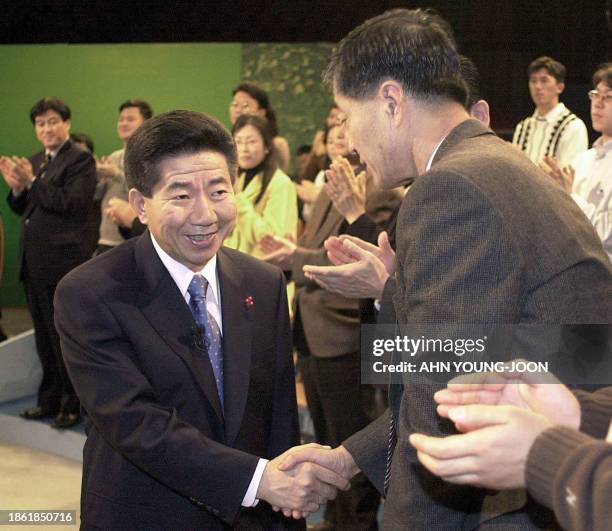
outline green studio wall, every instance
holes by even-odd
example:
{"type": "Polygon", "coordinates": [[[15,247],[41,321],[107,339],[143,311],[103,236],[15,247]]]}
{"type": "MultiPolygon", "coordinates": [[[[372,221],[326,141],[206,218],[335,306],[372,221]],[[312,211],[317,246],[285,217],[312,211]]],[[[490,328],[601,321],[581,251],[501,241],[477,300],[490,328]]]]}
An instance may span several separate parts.
{"type": "MultiPolygon", "coordinates": [[[[277,113],[281,134],[289,139],[292,157],[300,144],[310,144],[316,129],[321,127],[331,101],[331,90],[321,85],[321,74],[333,45],[329,43],[195,43],[191,44],[60,45],[0,45],[0,71],[3,77],[0,87],[0,154],[30,155],[41,149],[28,116],[32,104],[42,97],[52,95],[64,99],[72,109],[72,131],[86,133],[93,137],[97,156],[108,154],[121,146],[116,134],[117,108],[127,98],[141,98],[150,102],[156,113],[179,108],[198,110],[213,114],[229,127],[228,110],[232,88],[241,80],[256,82],[269,92],[272,104],[277,113]]],[[[3,282],[0,291],[0,305],[9,306],[25,305],[23,291],[17,277],[17,256],[19,233],[19,218],[10,211],[5,200],[9,190],[0,178],[0,212],[5,220],[6,238],[3,282]]]]}
{"type": "MultiPolygon", "coordinates": [[[[44,96],[56,96],[65,100],[72,110],[72,132],[85,132],[94,138],[97,155],[105,155],[121,147],[116,132],[117,108],[127,98],[141,98],[150,102],[156,113],[180,108],[198,110],[212,114],[229,126],[228,107],[232,88],[239,82],[241,73],[241,45],[237,43],[198,43],[194,44],[59,45],[0,45],[0,71],[2,75],[0,86],[0,106],[2,110],[0,124],[0,154],[28,156],[41,149],[29,120],[29,111],[34,102],[44,96]]],[[[16,306],[25,304],[22,286],[18,282],[17,259],[19,232],[19,218],[10,211],[5,199],[9,189],[0,178],[0,211],[5,222],[6,238],[3,283],[0,289],[0,305],[16,306]]]]}

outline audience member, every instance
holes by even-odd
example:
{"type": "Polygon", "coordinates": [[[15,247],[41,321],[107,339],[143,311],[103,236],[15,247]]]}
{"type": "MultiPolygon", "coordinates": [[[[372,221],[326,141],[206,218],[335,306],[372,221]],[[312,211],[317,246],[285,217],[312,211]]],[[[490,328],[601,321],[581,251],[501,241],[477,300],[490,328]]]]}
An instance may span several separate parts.
{"type": "MultiPolygon", "coordinates": [[[[347,164],[357,166],[359,163],[359,157],[349,153],[349,142],[346,134],[345,127],[341,124],[335,124],[325,130],[324,141],[326,152],[325,165],[325,169],[329,168],[333,161],[340,157],[345,157],[350,159],[347,164]]],[[[326,182],[326,177],[325,170],[321,170],[313,181],[305,180],[295,184],[298,197],[303,203],[301,215],[305,222],[309,221],[313,206],[321,190],[326,182]]]]}
{"type": "Polygon", "coordinates": [[[457,378],[450,382],[448,388],[435,394],[439,415],[452,420],[461,434],[440,439],[412,433],[410,440],[417,450],[419,461],[433,473],[452,483],[471,484],[496,490],[526,487],[534,498],[554,511],[559,523],[566,529],[608,529],[611,512],[610,497],[612,493],[612,440],[608,435],[608,443],[601,440],[608,432],[612,418],[612,387],[603,388],[592,394],[577,390],[573,392],[552,377],[543,380],[543,375],[504,372],[457,378]]]}
{"type": "Polygon", "coordinates": [[[236,208],[232,186],[236,173],[236,154],[231,135],[213,118],[191,111],[172,111],[146,121],[128,141],[124,160],[132,207],[149,229],[145,234],[95,258],[69,274],[59,285],[56,296],[56,318],[67,365],[86,410],[88,439],[85,446],[81,513],[83,528],[128,529],[272,529],[303,528],[303,521],[294,521],[272,511],[267,502],[299,518],[336,494],[330,482],[343,489],[348,484],[332,471],[310,463],[294,473],[282,473],[277,466],[299,438],[285,283],[281,271],[221,244],[234,223],[236,208]]]}
{"type": "Polygon", "coordinates": [[[115,222],[116,213],[107,213],[111,199],[116,198],[126,201],[128,197],[128,191],[123,170],[124,162],[125,145],[129,139],[142,124],[153,116],[152,108],[146,101],[135,99],[124,101],[119,107],[119,115],[117,125],[118,136],[123,144],[122,148],[97,161],[97,169],[98,183],[96,191],[96,197],[101,200],[101,222],[99,228],[99,238],[97,245],[96,254],[100,254],[126,241],[115,222]]]}
{"type": "Polygon", "coordinates": [[[58,98],[43,98],[32,107],[30,115],[37,137],[44,149],[28,158],[2,156],[0,160],[0,170],[10,188],[8,203],[11,209],[22,217],[20,248],[20,279],[24,284],[29,309],[33,320],[37,352],[42,366],[43,376],[38,392],[37,405],[24,411],[21,415],[28,420],[54,416],[54,428],[66,428],[79,422],[80,404],[64,365],[60,343],[54,324],[53,296],[58,282],[69,271],[87,259],[89,248],[83,243],[90,241],[87,222],[95,188],[95,163],[91,154],[69,140],[71,113],[69,107],[58,98]]]}
{"type": "Polygon", "coordinates": [[[558,100],[565,87],[566,67],[559,62],[547,56],[542,56],[533,61],[529,66],[527,71],[529,78],[529,91],[536,108],[533,115],[521,121],[515,128],[512,143],[525,153],[528,158],[536,164],[540,164],[545,156],[553,156],[564,166],[573,160],[576,155],[586,150],[588,145],[588,137],[585,124],[563,104],[558,100]]]}
{"type": "Polygon", "coordinates": [[[258,243],[264,235],[269,233],[282,237],[296,238],[297,230],[297,198],[294,184],[288,176],[278,167],[272,140],[272,132],[266,119],[255,115],[242,115],[236,121],[232,130],[237,149],[240,174],[234,186],[236,194],[237,214],[236,226],[226,241],[226,245],[256,257],[264,254],[258,243]]]}
{"type": "Polygon", "coordinates": [[[312,146],[310,154],[302,175],[302,181],[314,181],[319,172],[323,171],[328,168],[329,162],[327,159],[326,144],[326,133],[332,127],[338,123],[338,119],[340,112],[336,104],[332,103],[326,116],[324,128],[317,130],[313,138],[312,146]]]}
{"type": "MultiPolygon", "coordinates": [[[[342,40],[331,57],[325,77],[333,83],[335,100],[346,115],[349,138],[378,186],[389,189],[415,177],[398,215],[395,305],[398,323],[591,323],[612,318],[612,271],[593,229],[570,198],[546,179],[536,167],[467,113],[465,107],[467,90],[459,74],[460,60],[447,24],[441,18],[423,10],[393,10],[365,22],[342,40]]],[[[301,460],[317,460],[350,477],[361,469],[386,497],[383,525],[386,529],[450,529],[483,526],[537,528],[523,499],[505,493],[491,497],[487,491],[452,485],[440,480],[421,466],[407,438],[413,431],[439,437],[454,432],[451,423],[441,423],[435,412],[433,397],[436,386],[419,383],[407,376],[389,390],[390,412],[333,450],[307,449],[286,459],[286,468],[301,460]]],[[[534,508],[545,525],[555,517],[539,506],[534,508]]]]}
{"type": "Polygon", "coordinates": [[[593,77],[593,89],[588,94],[591,101],[591,116],[593,129],[601,134],[591,149],[581,154],[573,161],[573,165],[561,167],[553,157],[545,157],[542,168],[558,182],[574,199],[592,223],[601,239],[605,251],[612,261],[612,93],[612,63],[605,63],[597,69],[593,77]]]}
{"type": "Polygon", "coordinates": [[[240,83],[232,92],[232,100],[230,104],[230,120],[233,127],[238,118],[244,114],[248,114],[260,116],[264,118],[268,121],[273,137],[273,143],[277,156],[278,165],[281,170],[286,173],[289,169],[290,157],[290,150],[288,142],[284,137],[280,136],[277,122],[276,115],[270,104],[268,94],[258,86],[252,83],[240,83]]]}

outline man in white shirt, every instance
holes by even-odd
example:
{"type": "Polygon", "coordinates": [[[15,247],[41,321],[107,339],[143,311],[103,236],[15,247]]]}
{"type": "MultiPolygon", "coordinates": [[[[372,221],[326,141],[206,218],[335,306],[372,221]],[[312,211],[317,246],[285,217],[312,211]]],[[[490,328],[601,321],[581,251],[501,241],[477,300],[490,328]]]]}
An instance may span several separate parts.
{"type": "Polygon", "coordinates": [[[612,63],[604,63],[593,74],[593,89],[588,94],[591,101],[592,128],[601,134],[590,149],[578,155],[570,166],[563,166],[553,159],[547,158],[542,166],[545,171],[561,184],[581,208],[593,225],[602,242],[605,251],[612,262],[612,68],[612,63]]]}
{"type": "Polygon", "coordinates": [[[238,165],[232,136],[219,122],[203,114],[189,111],[172,111],[146,121],[128,141],[124,160],[130,203],[148,231],[95,258],[66,277],[57,288],[56,320],[68,369],[86,412],[88,438],[83,455],[82,528],[129,529],[291,529],[305,527],[301,517],[335,496],[335,487],[346,488],[349,483],[333,472],[312,463],[289,473],[278,470],[286,450],[299,441],[295,387],[284,276],[279,269],[221,245],[235,222],[236,207],[232,185],[238,165]],[[283,512],[274,512],[270,506],[283,508],[283,512]]]}
{"type": "Polygon", "coordinates": [[[577,154],[586,150],[588,145],[588,137],[585,124],[563,104],[558,100],[565,87],[566,68],[559,62],[549,57],[543,56],[533,61],[528,67],[529,85],[530,95],[536,106],[533,115],[522,120],[515,128],[512,143],[520,148],[531,161],[538,165],[547,156],[553,156],[563,165],[569,164],[577,154]]]}

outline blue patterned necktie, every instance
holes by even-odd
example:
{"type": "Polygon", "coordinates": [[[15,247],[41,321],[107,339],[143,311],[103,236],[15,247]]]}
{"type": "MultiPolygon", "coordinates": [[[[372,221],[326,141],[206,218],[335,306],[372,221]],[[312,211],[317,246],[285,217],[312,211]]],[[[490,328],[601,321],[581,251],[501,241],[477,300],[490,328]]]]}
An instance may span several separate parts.
{"type": "Polygon", "coordinates": [[[205,335],[205,341],[209,358],[213,371],[222,408],[224,403],[223,394],[223,355],[222,350],[221,335],[219,327],[213,316],[207,311],[206,304],[206,292],[208,285],[207,280],[201,275],[194,275],[194,276],[187,290],[190,295],[190,308],[197,325],[203,327],[205,335]]]}

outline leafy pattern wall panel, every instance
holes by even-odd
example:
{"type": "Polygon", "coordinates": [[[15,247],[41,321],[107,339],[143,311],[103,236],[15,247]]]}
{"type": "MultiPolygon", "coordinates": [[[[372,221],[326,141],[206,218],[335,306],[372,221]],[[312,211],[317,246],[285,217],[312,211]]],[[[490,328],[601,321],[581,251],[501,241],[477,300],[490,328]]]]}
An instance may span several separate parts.
{"type": "Polygon", "coordinates": [[[268,92],[272,106],[276,112],[279,125],[280,134],[288,139],[290,145],[292,160],[291,168],[293,172],[295,152],[298,146],[304,144],[311,144],[313,136],[316,130],[323,127],[324,118],[332,101],[331,89],[322,85],[321,76],[333,47],[333,43],[244,43],[243,47],[242,80],[256,83],[268,92]]]}

